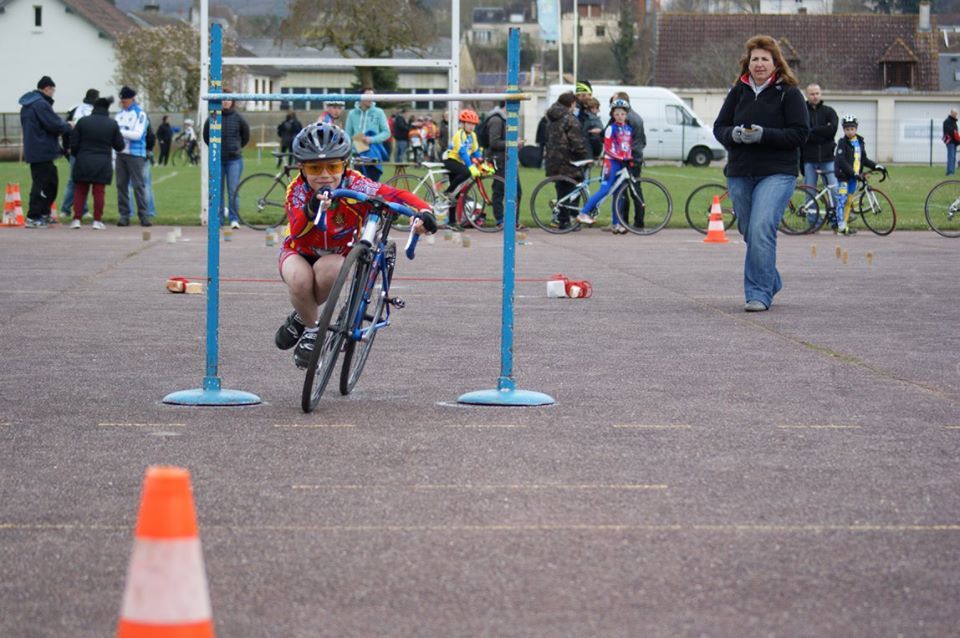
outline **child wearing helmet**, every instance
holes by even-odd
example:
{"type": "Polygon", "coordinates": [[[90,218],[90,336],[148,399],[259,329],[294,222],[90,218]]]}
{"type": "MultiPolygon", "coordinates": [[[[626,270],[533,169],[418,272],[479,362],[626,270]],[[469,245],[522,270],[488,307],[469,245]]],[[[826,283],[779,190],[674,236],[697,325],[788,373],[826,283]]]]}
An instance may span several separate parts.
{"type": "Polygon", "coordinates": [[[872,168],[876,170],[885,171],[884,167],[874,162],[868,158],[863,137],[858,134],[858,122],[855,116],[850,113],[841,117],[841,125],[845,136],[837,144],[835,159],[835,173],[839,182],[836,201],[837,232],[845,235],[854,234],[856,231],[848,226],[849,215],[853,202],[852,195],[856,192],[858,179],[862,178],[862,172],[864,167],[872,168]]]}
{"type": "MultiPolygon", "coordinates": [[[[603,174],[604,180],[597,192],[593,194],[586,203],[578,216],[577,221],[583,224],[593,224],[595,220],[590,214],[609,192],[623,166],[632,161],[632,148],[633,128],[626,122],[630,106],[625,100],[616,99],[611,102],[610,116],[611,120],[604,131],[603,165],[603,174]]],[[[616,208],[613,212],[612,233],[617,234],[624,234],[629,231],[621,225],[616,208]]]]}
{"type": "MultiPolygon", "coordinates": [[[[460,126],[451,138],[448,149],[443,156],[443,163],[450,175],[450,181],[445,193],[450,196],[459,185],[472,177],[478,177],[481,173],[480,165],[482,161],[482,154],[475,130],[480,121],[476,112],[470,109],[465,109],[460,112],[459,118],[460,126]]],[[[455,222],[455,207],[451,207],[448,216],[447,225],[459,231],[455,222]]]]}
{"type": "MultiPolygon", "coordinates": [[[[326,123],[315,123],[307,126],[293,139],[292,150],[300,172],[287,188],[286,212],[290,230],[280,249],[278,264],[281,278],[287,286],[294,310],[276,332],[275,345],[284,350],[295,347],[294,358],[297,367],[306,368],[317,339],[318,308],[325,300],[338,274],[344,258],[352,246],[370,208],[369,204],[342,199],[331,201],[328,194],[333,189],[344,188],[398,202],[421,211],[430,211],[429,204],[409,192],[378,183],[349,168],[348,161],[352,148],[351,141],[337,125],[326,123]],[[321,205],[325,207],[325,228],[316,227],[313,222],[321,205]]],[[[419,235],[427,232],[421,219],[414,221],[415,230],[419,235]]]]}

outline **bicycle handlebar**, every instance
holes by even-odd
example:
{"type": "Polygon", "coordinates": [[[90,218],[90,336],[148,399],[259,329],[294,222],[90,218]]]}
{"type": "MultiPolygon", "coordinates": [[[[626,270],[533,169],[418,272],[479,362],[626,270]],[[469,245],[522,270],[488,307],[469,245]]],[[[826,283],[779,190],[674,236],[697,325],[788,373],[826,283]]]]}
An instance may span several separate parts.
{"type": "MultiPolygon", "coordinates": [[[[437,225],[435,217],[427,211],[418,211],[404,204],[388,201],[378,196],[366,194],[348,189],[336,189],[329,192],[331,200],[345,197],[363,202],[370,203],[376,210],[385,207],[397,214],[409,217],[413,219],[421,219],[428,232],[432,234],[437,231],[437,225]]],[[[406,256],[411,260],[415,258],[415,248],[420,236],[415,231],[415,227],[412,225],[405,249],[406,256]]]]}

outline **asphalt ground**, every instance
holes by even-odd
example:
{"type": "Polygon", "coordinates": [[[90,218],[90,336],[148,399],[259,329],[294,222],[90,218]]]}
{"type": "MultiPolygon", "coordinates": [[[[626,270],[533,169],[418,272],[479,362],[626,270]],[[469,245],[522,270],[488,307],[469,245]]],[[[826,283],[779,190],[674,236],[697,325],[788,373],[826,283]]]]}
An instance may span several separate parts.
{"type": "Polygon", "coordinates": [[[742,244],[704,245],[693,231],[664,231],[652,237],[617,237],[591,230],[560,237],[532,231],[517,251],[514,375],[518,389],[546,392],[557,400],[549,407],[465,407],[456,402],[461,393],[495,387],[500,371],[501,236],[470,234],[470,247],[438,237],[410,262],[401,258],[394,287],[408,303],[378,339],[363,377],[349,398],[330,389],[313,415],[299,411],[301,374],[272,338],[289,307],[271,249],[258,232],[240,230],[222,249],[218,373],[225,387],[257,393],[264,403],[244,408],[177,407],[160,402],[169,392],[199,387],[204,376],[205,296],[166,293],[164,281],[174,275],[204,280],[207,230],[189,227],[174,245],[157,226],[147,242],[139,228],[0,230],[0,636],[108,636],[115,632],[145,468],[169,463],[190,469],[218,636],[954,636],[960,623],[960,416],[959,243],[925,232],[780,238],[779,262],[785,285],[769,313],[742,312],[742,244]],[[547,299],[544,280],[555,272],[592,281],[590,299],[547,299]]]}

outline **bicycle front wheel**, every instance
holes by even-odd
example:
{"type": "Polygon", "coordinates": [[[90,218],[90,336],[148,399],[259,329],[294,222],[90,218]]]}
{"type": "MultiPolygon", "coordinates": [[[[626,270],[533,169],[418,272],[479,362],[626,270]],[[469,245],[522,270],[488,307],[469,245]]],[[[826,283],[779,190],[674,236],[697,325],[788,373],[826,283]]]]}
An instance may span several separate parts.
{"type": "Polygon", "coordinates": [[[475,179],[468,180],[459,190],[459,194],[456,198],[457,218],[462,225],[467,224],[483,232],[493,233],[502,230],[502,225],[498,227],[494,212],[493,195],[495,184],[499,184],[500,193],[505,197],[505,180],[499,175],[482,175],[475,179]]]}
{"type": "Polygon", "coordinates": [[[666,188],[659,182],[650,178],[635,178],[635,188],[628,180],[613,194],[613,208],[623,226],[632,233],[640,235],[651,235],[664,228],[672,216],[672,199],[666,188]]]}
{"type": "Polygon", "coordinates": [[[354,315],[353,310],[356,306],[356,300],[362,293],[369,264],[369,247],[361,243],[357,243],[347,256],[324,304],[318,323],[318,339],[309,361],[305,376],[301,399],[302,410],[306,413],[312,412],[318,403],[329,381],[345,340],[350,338],[353,325],[354,315]]]}
{"type": "Polygon", "coordinates": [[[374,264],[368,269],[363,290],[359,296],[359,303],[352,309],[353,322],[350,324],[359,330],[359,336],[346,342],[339,384],[339,390],[342,395],[348,395],[354,388],[359,379],[367,360],[375,338],[379,330],[378,324],[382,322],[386,315],[389,290],[389,282],[392,278],[396,255],[396,244],[390,241],[384,255],[387,265],[387,274],[385,279],[383,269],[374,264]]]}
{"type": "Polygon", "coordinates": [[[707,234],[710,213],[714,196],[720,200],[724,229],[729,230],[734,224],[736,220],[732,200],[725,185],[719,184],[706,184],[699,187],[692,192],[686,201],[685,208],[685,214],[688,225],[693,229],[702,234],[707,234]]]}
{"type": "Polygon", "coordinates": [[[535,188],[531,196],[530,209],[534,222],[541,228],[551,233],[560,234],[566,233],[579,229],[580,225],[575,219],[585,204],[587,199],[585,191],[577,188],[579,182],[567,176],[551,176],[540,182],[535,188]],[[560,200],[556,191],[558,184],[561,190],[565,188],[570,192],[560,200]]]}
{"type": "Polygon", "coordinates": [[[862,192],[857,203],[857,212],[860,216],[865,226],[877,235],[886,236],[894,231],[896,224],[896,215],[894,205],[887,195],[881,191],[874,188],[862,192]]]}
{"type": "Polygon", "coordinates": [[[258,173],[249,176],[241,181],[238,187],[238,216],[241,223],[254,230],[263,230],[281,225],[286,223],[286,184],[280,178],[268,173],[258,173]]]}
{"type": "Polygon", "coordinates": [[[824,220],[821,216],[815,193],[812,189],[803,185],[797,185],[794,190],[784,212],[779,229],[784,233],[790,235],[801,235],[814,232],[822,225],[824,220]]]}
{"type": "Polygon", "coordinates": [[[960,180],[949,180],[940,183],[931,190],[925,201],[924,212],[927,223],[933,231],[945,237],[960,237],[960,180]]]}
{"type": "Polygon", "coordinates": [[[173,166],[184,166],[189,164],[189,160],[185,147],[177,147],[173,152],[171,156],[170,161],[173,166]]]}

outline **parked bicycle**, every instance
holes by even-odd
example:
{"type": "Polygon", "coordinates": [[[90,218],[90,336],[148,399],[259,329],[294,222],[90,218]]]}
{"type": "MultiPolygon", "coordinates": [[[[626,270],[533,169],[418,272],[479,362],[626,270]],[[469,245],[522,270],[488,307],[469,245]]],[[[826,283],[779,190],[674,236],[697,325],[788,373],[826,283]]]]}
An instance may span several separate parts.
{"type": "MultiPolygon", "coordinates": [[[[493,215],[493,186],[495,182],[504,183],[503,177],[493,174],[494,168],[488,165],[480,176],[464,181],[452,194],[447,195],[445,191],[449,183],[449,174],[442,163],[424,161],[420,165],[428,170],[421,178],[409,173],[403,164],[397,165],[397,173],[384,184],[408,191],[431,204],[440,224],[447,223],[450,206],[455,206],[455,221],[462,227],[471,226],[483,232],[499,232],[503,228],[496,224],[493,215]]],[[[404,229],[406,220],[399,219],[395,223],[404,229]]]]}
{"type": "Polygon", "coordinates": [[[960,180],[945,180],[934,186],[926,197],[924,208],[925,218],[931,230],[945,237],[955,238],[960,236],[960,180]]]}
{"type": "Polygon", "coordinates": [[[726,186],[718,183],[712,183],[700,186],[692,192],[686,201],[685,208],[685,214],[688,225],[693,229],[703,234],[707,234],[714,196],[718,198],[720,203],[724,229],[728,230],[736,224],[736,217],[733,207],[733,203],[726,186]]]}
{"type": "MultiPolygon", "coordinates": [[[[381,198],[346,189],[336,189],[330,195],[331,200],[349,198],[372,205],[359,236],[346,258],[322,308],[318,323],[319,334],[317,347],[313,348],[306,371],[301,398],[301,407],[304,412],[314,411],[331,377],[339,356],[343,354],[339,383],[340,394],[347,395],[354,389],[364,368],[378,332],[390,325],[391,309],[402,309],[406,305],[402,299],[390,296],[390,287],[396,259],[396,244],[388,239],[395,217],[422,218],[428,232],[436,232],[436,221],[428,214],[422,214],[402,204],[385,201],[381,198]]],[[[405,253],[409,259],[413,259],[418,235],[411,229],[405,253]]]]}
{"type": "MultiPolygon", "coordinates": [[[[616,212],[621,224],[630,232],[640,235],[648,235],[656,233],[668,223],[672,213],[672,199],[665,186],[653,179],[644,177],[636,178],[630,172],[628,164],[618,171],[616,179],[608,194],[598,205],[591,215],[596,219],[613,219],[612,211],[616,212]],[[633,224],[627,218],[627,212],[631,206],[640,207],[639,211],[634,210],[633,224]],[[604,203],[610,199],[609,209],[604,203]]],[[[554,176],[546,178],[535,187],[530,200],[530,210],[536,225],[551,233],[562,234],[578,230],[581,226],[576,218],[589,198],[593,189],[599,185],[603,177],[590,178],[590,168],[595,160],[570,161],[572,165],[585,169],[585,178],[579,182],[567,176],[554,176]],[[557,195],[556,186],[566,183],[571,191],[560,199],[557,195]],[[565,218],[570,220],[565,226],[560,223],[565,218]]]]}
{"type": "MultiPolygon", "coordinates": [[[[837,214],[834,198],[826,187],[817,193],[813,187],[798,185],[795,190],[784,216],[781,226],[783,232],[796,235],[816,232],[825,224],[829,222],[835,227],[837,214]]],[[[886,236],[894,231],[896,224],[896,213],[893,203],[885,193],[873,187],[869,181],[870,175],[877,171],[867,169],[859,180],[859,188],[848,196],[854,201],[847,224],[852,225],[858,218],[870,230],[877,235],[886,236]]],[[[881,173],[880,183],[887,179],[888,172],[884,169],[881,173]]]]}

